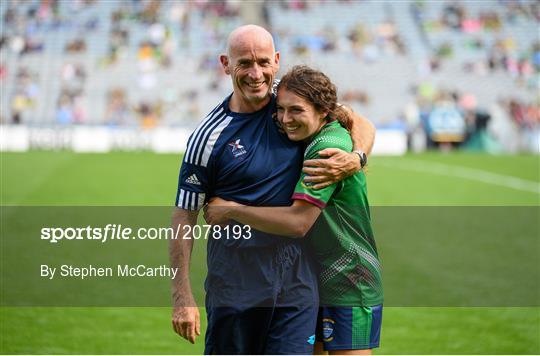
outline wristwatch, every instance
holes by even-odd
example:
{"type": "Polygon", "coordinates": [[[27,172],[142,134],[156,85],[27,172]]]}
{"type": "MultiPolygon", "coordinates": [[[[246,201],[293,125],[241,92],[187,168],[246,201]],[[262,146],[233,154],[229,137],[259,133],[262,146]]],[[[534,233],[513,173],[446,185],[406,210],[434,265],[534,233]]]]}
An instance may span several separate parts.
{"type": "Polygon", "coordinates": [[[367,164],[368,159],[366,153],[361,150],[354,150],[353,153],[356,153],[360,158],[361,169],[362,168],[364,168],[367,164]]]}

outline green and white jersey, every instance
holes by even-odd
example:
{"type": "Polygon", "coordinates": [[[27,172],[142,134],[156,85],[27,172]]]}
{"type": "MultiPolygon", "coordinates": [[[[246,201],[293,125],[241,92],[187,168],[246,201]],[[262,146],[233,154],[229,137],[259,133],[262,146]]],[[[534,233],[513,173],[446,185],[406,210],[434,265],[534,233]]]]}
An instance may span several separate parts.
{"type": "MultiPolygon", "coordinates": [[[[305,173],[301,175],[292,198],[296,200],[304,200],[324,209],[307,236],[312,246],[320,267],[319,284],[321,305],[332,306],[373,306],[382,304],[383,296],[380,264],[371,226],[365,174],[361,171],[348,178],[325,188],[316,190],[303,183],[305,173]]],[[[304,160],[319,158],[318,151],[328,148],[337,148],[350,152],[352,148],[352,141],[348,131],[337,122],[333,121],[325,125],[319,133],[314,137],[305,150],[304,160]]]]}

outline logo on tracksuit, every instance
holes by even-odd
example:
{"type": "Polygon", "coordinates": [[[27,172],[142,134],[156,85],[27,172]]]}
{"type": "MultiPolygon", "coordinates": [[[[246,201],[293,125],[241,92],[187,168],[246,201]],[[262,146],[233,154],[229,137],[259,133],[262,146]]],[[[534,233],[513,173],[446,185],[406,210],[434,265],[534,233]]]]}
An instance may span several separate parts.
{"type": "Polygon", "coordinates": [[[323,340],[323,341],[328,342],[332,341],[335,338],[333,337],[334,327],[335,321],[329,318],[324,318],[322,322],[323,340]]]}
{"type": "Polygon", "coordinates": [[[185,181],[186,183],[196,185],[201,185],[201,183],[196,175],[197,174],[191,174],[185,181]]]}
{"type": "Polygon", "coordinates": [[[236,158],[243,155],[247,153],[247,152],[243,145],[241,145],[240,140],[241,139],[237,139],[227,144],[228,145],[233,155],[235,159],[236,158]]]}

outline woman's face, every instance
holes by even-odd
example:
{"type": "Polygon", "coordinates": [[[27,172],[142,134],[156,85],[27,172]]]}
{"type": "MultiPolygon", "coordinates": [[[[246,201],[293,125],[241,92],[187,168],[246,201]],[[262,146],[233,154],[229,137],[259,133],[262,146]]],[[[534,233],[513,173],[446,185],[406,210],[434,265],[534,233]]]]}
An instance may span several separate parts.
{"type": "Polygon", "coordinates": [[[319,113],[312,104],[294,93],[284,88],[280,88],[277,94],[277,112],[278,118],[290,140],[295,141],[299,141],[311,138],[314,135],[319,132],[326,122],[325,119],[327,113],[319,113]]]}

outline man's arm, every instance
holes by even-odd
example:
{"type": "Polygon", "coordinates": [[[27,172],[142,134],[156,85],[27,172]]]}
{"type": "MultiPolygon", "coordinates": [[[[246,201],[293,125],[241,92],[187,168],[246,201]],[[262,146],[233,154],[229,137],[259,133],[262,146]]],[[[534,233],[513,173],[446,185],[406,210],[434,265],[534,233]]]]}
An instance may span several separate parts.
{"type": "MultiPolygon", "coordinates": [[[[198,307],[195,302],[192,292],[189,276],[189,268],[193,244],[193,240],[190,235],[188,239],[181,238],[169,240],[169,251],[170,263],[172,268],[178,268],[178,272],[172,283],[172,299],[173,303],[172,320],[172,325],[176,333],[194,344],[196,336],[200,335],[200,316],[198,307]]],[[[176,230],[181,228],[186,225],[193,226],[197,224],[198,209],[193,211],[175,208],[172,218],[172,227],[175,233],[174,236],[178,236],[181,234],[176,234],[176,230]]]]}
{"type": "MultiPolygon", "coordinates": [[[[305,183],[314,183],[313,189],[320,189],[342,180],[361,169],[360,158],[358,154],[343,151],[339,149],[330,148],[319,151],[319,155],[323,159],[314,159],[304,161],[304,165],[303,172],[307,174],[304,180],[305,183]]],[[[374,142],[376,129],[372,123],[346,106],[341,106],[352,118],[352,126],[350,134],[353,142],[353,150],[360,150],[370,155],[374,142]]]]}
{"type": "Polygon", "coordinates": [[[368,155],[371,153],[374,144],[376,129],[374,125],[368,120],[364,117],[354,112],[353,110],[346,106],[341,106],[353,119],[353,124],[351,130],[351,136],[353,143],[353,150],[360,150],[364,152],[368,155]]]}

